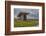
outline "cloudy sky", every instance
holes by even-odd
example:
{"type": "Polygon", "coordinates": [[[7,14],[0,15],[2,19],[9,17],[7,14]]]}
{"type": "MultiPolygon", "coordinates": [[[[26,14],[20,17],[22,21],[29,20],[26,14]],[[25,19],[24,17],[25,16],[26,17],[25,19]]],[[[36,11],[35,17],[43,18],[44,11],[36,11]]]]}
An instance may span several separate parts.
{"type": "Polygon", "coordinates": [[[14,16],[17,17],[20,12],[25,12],[30,14],[27,15],[27,19],[38,19],[39,17],[39,9],[31,9],[19,8],[14,8],[14,16]]]}

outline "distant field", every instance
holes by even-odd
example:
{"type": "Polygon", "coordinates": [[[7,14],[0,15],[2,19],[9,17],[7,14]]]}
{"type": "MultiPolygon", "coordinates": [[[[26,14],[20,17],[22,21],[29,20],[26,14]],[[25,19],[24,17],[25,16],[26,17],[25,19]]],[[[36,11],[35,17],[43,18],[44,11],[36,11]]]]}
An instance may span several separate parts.
{"type": "Polygon", "coordinates": [[[14,20],[14,27],[28,27],[33,26],[37,26],[39,22],[37,21],[39,20],[34,19],[32,20],[23,21],[19,20],[14,20]]]}

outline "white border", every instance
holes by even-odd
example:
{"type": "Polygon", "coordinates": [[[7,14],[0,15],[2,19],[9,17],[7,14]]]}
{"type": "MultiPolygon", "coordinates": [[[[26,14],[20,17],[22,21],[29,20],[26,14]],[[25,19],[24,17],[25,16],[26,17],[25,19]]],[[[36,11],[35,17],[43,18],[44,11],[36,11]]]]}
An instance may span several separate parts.
{"type": "Polygon", "coordinates": [[[42,30],[42,7],[40,6],[28,6],[16,5],[11,5],[11,31],[22,31],[33,30],[42,30]],[[23,8],[34,9],[39,9],[39,26],[35,27],[18,27],[14,28],[14,8],[23,8]]]}

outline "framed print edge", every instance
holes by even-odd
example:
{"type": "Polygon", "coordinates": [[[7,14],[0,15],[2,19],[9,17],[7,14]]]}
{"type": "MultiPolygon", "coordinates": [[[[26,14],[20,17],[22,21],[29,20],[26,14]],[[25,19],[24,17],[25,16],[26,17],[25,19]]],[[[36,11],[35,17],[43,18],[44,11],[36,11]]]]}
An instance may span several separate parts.
{"type": "Polygon", "coordinates": [[[41,15],[42,11],[41,12],[42,8],[41,6],[37,7],[39,6],[24,6],[20,5],[22,6],[16,5],[11,5],[11,17],[12,15],[11,20],[11,31],[22,31],[33,30],[41,30],[42,28],[41,29],[42,25],[41,27],[42,23],[41,20],[42,22],[42,13],[41,15]],[[39,9],[39,18],[40,16],[39,21],[39,26],[34,27],[36,26],[32,27],[20,27],[22,28],[18,27],[14,28],[14,8],[19,8],[23,9],[21,8],[25,9],[24,8],[28,9],[32,8],[30,9],[39,9]],[[32,30],[32,28],[33,28],[33,29],[32,30]]]}
{"type": "Polygon", "coordinates": [[[44,33],[45,31],[45,4],[43,3],[29,2],[24,2],[12,1],[5,1],[5,35],[12,35],[25,34],[31,34],[40,33],[44,33]],[[11,20],[11,13],[10,9],[11,11],[10,6],[13,5],[20,5],[24,6],[22,5],[31,6],[42,6],[42,30],[38,30],[32,31],[31,30],[27,31],[15,31],[17,32],[11,31],[13,32],[10,31],[11,23],[10,24],[11,20]],[[30,5],[30,3],[31,3],[31,4],[30,5]]]}

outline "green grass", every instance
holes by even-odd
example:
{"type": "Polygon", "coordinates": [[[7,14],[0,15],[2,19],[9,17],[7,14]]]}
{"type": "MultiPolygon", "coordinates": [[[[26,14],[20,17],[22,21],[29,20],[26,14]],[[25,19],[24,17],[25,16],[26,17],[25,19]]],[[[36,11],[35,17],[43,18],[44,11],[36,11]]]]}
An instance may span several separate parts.
{"type": "Polygon", "coordinates": [[[33,20],[24,21],[18,20],[14,20],[14,27],[25,27],[36,26],[38,25],[38,20],[33,19],[33,20]]]}

